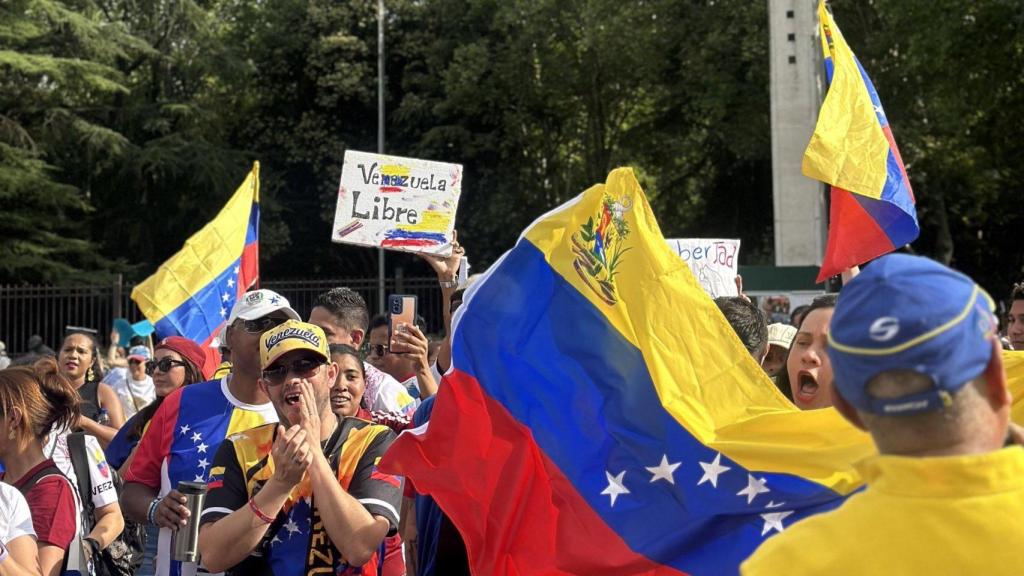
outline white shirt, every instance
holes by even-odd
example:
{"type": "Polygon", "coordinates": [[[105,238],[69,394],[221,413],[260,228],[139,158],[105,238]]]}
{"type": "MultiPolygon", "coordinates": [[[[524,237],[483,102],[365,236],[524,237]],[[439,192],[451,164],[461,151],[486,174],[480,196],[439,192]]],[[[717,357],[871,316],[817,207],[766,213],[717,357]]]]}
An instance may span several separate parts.
{"type": "Polygon", "coordinates": [[[18,489],[8,483],[0,483],[0,539],[5,545],[21,536],[27,535],[35,539],[36,535],[32,522],[31,511],[25,498],[18,489]]]}
{"type": "MultiPolygon", "coordinates": [[[[98,509],[118,501],[118,496],[113,481],[111,469],[96,438],[86,434],[85,439],[86,453],[90,476],[92,500],[94,507],[98,509]]],[[[44,449],[44,454],[51,458],[60,471],[67,477],[71,484],[75,494],[76,504],[81,507],[78,479],[71,460],[68,442],[68,429],[58,431],[51,431],[44,449]]],[[[83,537],[81,522],[77,522],[79,535],[83,537]]]]}
{"type": "Polygon", "coordinates": [[[412,397],[404,385],[388,374],[381,371],[368,363],[364,362],[365,382],[364,396],[367,401],[367,408],[372,411],[395,412],[401,413],[411,418],[418,405],[418,400],[412,397]]]}
{"type": "Polygon", "coordinates": [[[134,380],[127,368],[120,367],[112,369],[102,381],[109,385],[115,392],[122,405],[126,419],[132,416],[155,399],[155,388],[151,377],[147,375],[143,380],[134,380]]]}

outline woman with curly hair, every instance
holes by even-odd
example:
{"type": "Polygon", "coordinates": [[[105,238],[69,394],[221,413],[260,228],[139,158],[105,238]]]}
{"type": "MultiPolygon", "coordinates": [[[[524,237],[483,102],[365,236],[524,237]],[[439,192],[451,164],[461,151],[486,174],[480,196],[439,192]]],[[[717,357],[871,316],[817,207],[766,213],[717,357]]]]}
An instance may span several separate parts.
{"type": "Polygon", "coordinates": [[[115,391],[109,386],[101,382],[103,375],[98,354],[98,344],[94,336],[86,332],[76,331],[66,335],[59,351],[57,363],[61,372],[77,391],[81,399],[81,416],[78,421],[76,427],[97,438],[104,447],[113,439],[118,430],[124,423],[123,409],[115,391]],[[109,424],[100,424],[98,420],[102,409],[106,410],[109,417],[109,424]]]}

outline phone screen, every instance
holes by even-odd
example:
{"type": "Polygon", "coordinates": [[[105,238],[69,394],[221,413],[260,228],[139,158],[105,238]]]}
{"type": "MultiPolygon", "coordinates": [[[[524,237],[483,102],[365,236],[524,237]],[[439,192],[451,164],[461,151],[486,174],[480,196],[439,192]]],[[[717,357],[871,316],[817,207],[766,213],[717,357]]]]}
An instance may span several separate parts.
{"type": "MultiPolygon", "coordinates": [[[[415,295],[391,295],[389,298],[389,344],[393,341],[395,334],[405,329],[405,325],[413,325],[416,317],[416,303],[417,299],[415,295]]],[[[403,353],[408,351],[407,347],[400,344],[391,344],[391,351],[395,353],[403,353]]]]}

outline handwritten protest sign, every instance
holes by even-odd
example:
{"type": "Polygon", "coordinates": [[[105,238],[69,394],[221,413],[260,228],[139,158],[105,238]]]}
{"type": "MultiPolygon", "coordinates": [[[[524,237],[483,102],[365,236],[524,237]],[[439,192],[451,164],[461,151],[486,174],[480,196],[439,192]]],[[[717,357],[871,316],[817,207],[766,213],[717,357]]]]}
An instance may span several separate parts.
{"type": "Polygon", "coordinates": [[[740,239],[668,239],[668,243],[688,265],[702,287],[714,298],[721,296],[738,296],[735,278],[738,273],[738,258],[740,246],[740,239]]]}
{"type": "Polygon", "coordinates": [[[397,250],[450,255],[452,235],[462,182],[462,165],[360,152],[350,150],[345,153],[332,235],[332,241],[397,250]]]}

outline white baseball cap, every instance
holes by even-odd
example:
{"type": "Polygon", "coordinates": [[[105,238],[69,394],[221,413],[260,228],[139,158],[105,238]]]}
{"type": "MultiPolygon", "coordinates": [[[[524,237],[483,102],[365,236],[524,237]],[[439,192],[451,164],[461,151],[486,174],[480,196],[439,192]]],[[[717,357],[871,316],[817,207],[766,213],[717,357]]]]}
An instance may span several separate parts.
{"type": "Polygon", "coordinates": [[[797,328],[786,324],[779,323],[775,323],[768,326],[768,340],[770,345],[779,346],[789,350],[792,341],[797,333],[797,328]]]}
{"type": "Polygon", "coordinates": [[[288,300],[274,291],[265,289],[260,289],[245,293],[235,304],[226,323],[231,325],[236,319],[252,320],[266,316],[276,311],[283,311],[290,319],[301,320],[299,314],[291,308],[288,300]]]}

